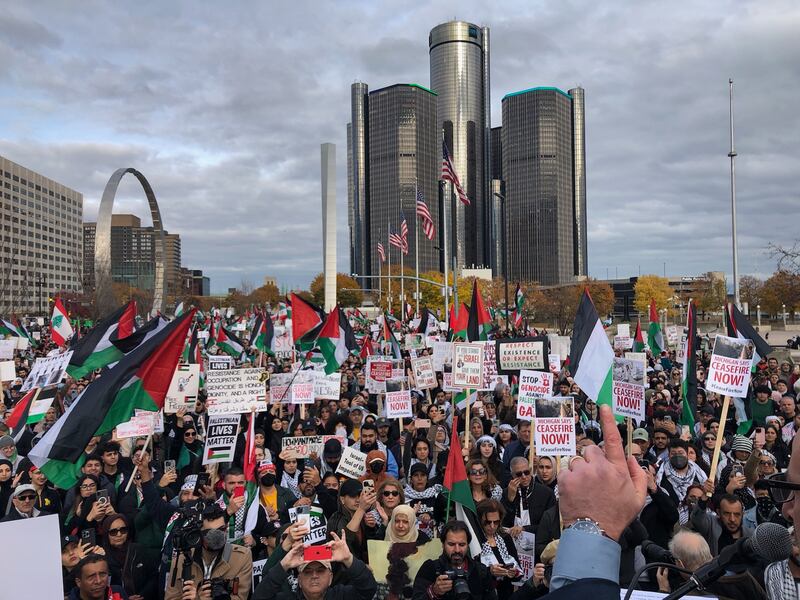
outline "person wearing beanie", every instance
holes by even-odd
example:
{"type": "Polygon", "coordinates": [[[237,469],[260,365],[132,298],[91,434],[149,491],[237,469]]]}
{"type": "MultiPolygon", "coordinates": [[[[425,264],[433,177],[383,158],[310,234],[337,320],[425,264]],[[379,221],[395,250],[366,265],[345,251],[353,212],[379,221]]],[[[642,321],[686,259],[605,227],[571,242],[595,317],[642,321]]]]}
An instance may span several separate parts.
{"type": "Polygon", "coordinates": [[[501,486],[505,487],[511,478],[510,474],[501,461],[498,450],[496,441],[489,435],[481,435],[476,441],[475,446],[470,454],[470,458],[479,459],[487,466],[501,486]]]}
{"type": "Polygon", "coordinates": [[[757,385],[754,390],[753,397],[749,400],[750,404],[750,409],[752,416],[752,421],[755,426],[765,427],[766,423],[766,417],[776,413],[776,404],[772,397],[772,390],[766,385],[757,385]]]}
{"type": "Polygon", "coordinates": [[[366,525],[364,516],[374,505],[376,501],[376,495],[375,488],[363,488],[362,483],[352,479],[347,479],[342,483],[339,493],[338,510],[328,519],[327,528],[328,532],[345,531],[345,539],[350,550],[355,557],[363,560],[367,555],[367,539],[374,539],[375,529],[366,525]]]}
{"type": "Polygon", "coordinates": [[[753,440],[743,435],[735,434],[731,442],[727,465],[722,469],[716,482],[714,501],[719,507],[719,499],[725,495],[733,496],[739,499],[746,512],[753,508],[756,504],[752,487],[758,477],[758,470],[761,451],[754,451],[753,440]]]}
{"type": "Polygon", "coordinates": [[[372,450],[367,454],[366,463],[366,473],[360,477],[360,481],[373,480],[376,489],[381,483],[387,479],[386,470],[386,454],[379,450],[372,450]]]}
{"type": "Polygon", "coordinates": [[[393,453],[389,452],[386,446],[378,440],[377,433],[377,428],[375,424],[370,422],[365,422],[361,428],[359,441],[352,445],[354,449],[367,454],[371,451],[377,449],[384,453],[387,462],[386,467],[386,474],[395,478],[399,478],[399,467],[393,453]]]}
{"type": "Polygon", "coordinates": [[[17,450],[16,443],[13,437],[9,435],[3,435],[0,439],[0,458],[3,458],[11,462],[13,470],[16,471],[17,467],[22,459],[17,450]]]}

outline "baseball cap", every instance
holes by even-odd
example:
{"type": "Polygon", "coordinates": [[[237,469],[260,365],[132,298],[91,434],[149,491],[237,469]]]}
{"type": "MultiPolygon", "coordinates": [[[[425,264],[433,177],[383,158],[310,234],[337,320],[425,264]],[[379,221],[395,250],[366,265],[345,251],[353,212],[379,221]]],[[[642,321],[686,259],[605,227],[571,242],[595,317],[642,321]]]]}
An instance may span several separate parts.
{"type": "Polygon", "coordinates": [[[324,566],[327,570],[332,570],[331,561],[327,560],[317,560],[313,561],[304,562],[297,567],[298,572],[304,571],[306,567],[314,563],[318,563],[324,566]]]}
{"type": "Polygon", "coordinates": [[[77,536],[71,535],[65,535],[61,537],[61,546],[62,552],[70,543],[76,543],[80,540],[77,536]]]}
{"type": "Polygon", "coordinates": [[[29,484],[21,484],[16,487],[13,493],[12,498],[16,498],[25,492],[30,491],[35,493],[35,489],[33,485],[29,484]]]}
{"type": "Polygon", "coordinates": [[[632,441],[644,441],[649,442],[649,435],[646,429],[642,428],[638,428],[633,431],[632,436],[632,441]]]}
{"type": "Polygon", "coordinates": [[[342,447],[341,442],[337,439],[330,439],[325,442],[323,449],[323,458],[330,458],[337,457],[341,456],[342,451],[342,447]]]}
{"type": "Polygon", "coordinates": [[[316,431],[317,426],[313,420],[306,420],[301,423],[301,429],[304,431],[308,430],[312,430],[316,431]]]}
{"type": "Polygon", "coordinates": [[[362,485],[358,480],[348,479],[341,484],[340,491],[340,496],[356,497],[360,495],[362,491],[362,485]]]}
{"type": "Polygon", "coordinates": [[[391,425],[389,421],[389,420],[384,417],[382,417],[377,420],[376,425],[378,428],[383,427],[390,427],[391,425]]]}
{"type": "Polygon", "coordinates": [[[410,467],[410,477],[418,473],[423,473],[427,475],[429,471],[427,466],[421,463],[416,463],[410,467]]]}
{"type": "Polygon", "coordinates": [[[186,476],[181,486],[180,491],[194,491],[197,481],[197,474],[191,474],[186,476]]]}

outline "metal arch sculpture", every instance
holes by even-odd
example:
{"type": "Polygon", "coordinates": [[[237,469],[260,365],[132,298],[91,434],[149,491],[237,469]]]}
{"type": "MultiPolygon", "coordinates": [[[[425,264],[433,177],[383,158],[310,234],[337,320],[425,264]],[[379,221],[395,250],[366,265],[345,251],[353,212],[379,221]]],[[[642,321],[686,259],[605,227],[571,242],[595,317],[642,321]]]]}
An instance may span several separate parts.
{"type": "Polygon", "coordinates": [[[99,209],[95,237],[95,280],[96,288],[95,295],[97,311],[100,316],[113,312],[118,306],[114,295],[112,285],[111,252],[111,225],[113,204],[119,183],[123,176],[128,173],[133,174],[142,186],[149,204],[155,235],[155,270],[152,313],[163,312],[163,303],[166,286],[165,255],[165,237],[159,208],[153,189],[142,173],[132,168],[120,168],[113,173],[105,187],[99,209]]]}

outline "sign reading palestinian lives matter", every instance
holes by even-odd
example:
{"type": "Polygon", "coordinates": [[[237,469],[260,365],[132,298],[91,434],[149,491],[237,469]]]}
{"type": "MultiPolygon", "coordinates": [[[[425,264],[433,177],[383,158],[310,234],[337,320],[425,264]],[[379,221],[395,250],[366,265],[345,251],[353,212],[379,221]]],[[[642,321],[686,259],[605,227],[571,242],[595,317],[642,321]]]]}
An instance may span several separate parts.
{"type": "Polygon", "coordinates": [[[455,387],[477,389],[483,384],[483,359],[484,347],[482,343],[453,343],[453,372],[452,385],[455,387]]]}
{"type": "Polygon", "coordinates": [[[277,403],[286,402],[290,401],[289,386],[293,376],[293,373],[275,373],[271,375],[269,382],[270,386],[270,403],[274,404],[277,403]]]}
{"type": "Polygon", "coordinates": [[[735,397],[746,397],[750,381],[754,350],[753,341],[717,335],[714,341],[714,345],[707,376],[706,390],[720,394],[735,397]]]}
{"type": "Polygon", "coordinates": [[[179,364],[175,371],[165,398],[164,407],[164,413],[169,414],[175,413],[181,408],[185,408],[188,412],[193,409],[197,398],[199,386],[199,364],[179,364]]]}
{"type": "Polygon", "coordinates": [[[19,390],[24,393],[35,387],[44,387],[60,383],[64,377],[66,369],[73,353],[71,350],[64,353],[49,357],[37,358],[28,376],[19,390]]]}
{"type": "Polygon", "coordinates": [[[431,389],[437,387],[438,383],[433,366],[433,362],[431,356],[423,356],[411,360],[411,365],[415,380],[416,388],[421,389],[431,389]]]}
{"type": "Polygon", "coordinates": [[[385,413],[386,418],[400,418],[413,416],[411,399],[409,390],[400,390],[402,391],[387,392],[385,398],[385,413]]]}
{"type": "Polygon", "coordinates": [[[316,435],[314,436],[284,436],[281,443],[282,455],[285,453],[285,458],[305,458],[314,453],[319,457],[322,453],[325,443],[331,439],[338,439],[344,448],[347,444],[345,436],[327,435],[316,435]]]}
{"type": "Polygon", "coordinates": [[[574,398],[568,397],[559,397],[537,398],[535,406],[535,446],[537,454],[541,456],[554,455],[571,456],[576,454],[576,442],[574,412],[574,398]]]}
{"type": "Polygon", "coordinates": [[[561,368],[561,356],[558,354],[548,354],[548,359],[549,369],[551,373],[556,373],[560,372],[561,368]]]}
{"type": "Polygon", "coordinates": [[[321,373],[317,373],[314,382],[314,397],[318,399],[333,400],[339,400],[341,392],[341,372],[335,372],[328,375],[321,373]]]}
{"type": "Polygon", "coordinates": [[[484,341],[483,372],[483,382],[478,391],[493,391],[496,385],[503,380],[498,381],[498,373],[496,363],[496,344],[494,340],[484,341]]]}
{"type": "Polygon", "coordinates": [[[208,414],[213,415],[240,413],[248,413],[254,410],[258,412],[267,410],[265,382],[261,379],[264,368],[244,368],[216,371],[208,371],[206,375],[206,386],[208,414]]]}
{"type": "Polygon", "coordinates": [[[233,461],[239,424],[241,416],[237,415],[211,415],[208,422],[207,433],[202,462],[203,465],[224,462],[229,462],[233,461]]]}
{"type": "Polygon", "coordinates": [[[632,418],[637,421],[645,421],[645,405],[644,366],[642,361],[615,357],[613,361],[612,374],[612,387],[613,411],[615,415],[632,418]]]}
{"type": "Polygon", "coordinates": [[[208,355],[208,371],[226,370],[233,369],[234,363],[233,357],[226,355],[208,355]]]}
{"type": "Polygon", "coordinates": [[[303,370],[297,372],[294,376],[294,380],[291,385],[290,394],[292,404],[313,404],[314,400],[314,393],[315,381],[317,373],[313,370],[303,370]]]}
{"type": "Polygon", "coordinates": [[[16,348],[16,342],[14,338],[6,340],[0,340],[0,360],[12,360],[14,356],[14,352],[16,348]]]}
{"type": "Polygon", "coordinates": [[[496,359],[498,371],[502,374],[514,374],[518,371],[524,369],[544,371],[548,369],[548,340],[545,336],[535,337],[515,338],[508,340],[496,340],[496,359]]]}
{"type": "Polygon", "coordinates": [[[445,367],[450,368],[452,365],[452,342],[440,341],[438,342],[434,342],[432,348],[433,352],[432,356],[434,369],[435,371],[442,372],[446,370],[445,367]]]}
{"type": "Polygon", "coordinates": [[[323,544],[327,537],[327,525],[322,507],[315,504],[308,506],[292,507],[288,508],[289,517],[290,523],[303,522],[309,526],[309,533],[303,536],[303,546],[308,547],[317,544],[323,544]]]}
{"type": "Polygon", "coordinates": [[[342,453],[336,473],[341,474],[353,479],[357,479],[366,473],[366,454],[361,452],[350,446],[343,447],[342,453]]]}
{"type": "Polygon", "coordinates": [[[377,360],[379,361],[371,361],[369,367],[369,375],[372,380],[376,382],[384,382],[392,377],[392,365],[391,361],[377,360]]]}
{"type": "Polygon", "coordinates": [[[537,398],[552,396],[553,375],[548,372],[520,370],[518,403],[517,404],[517,418],[530,421],[535,417],[535,402],[537,398]]]}

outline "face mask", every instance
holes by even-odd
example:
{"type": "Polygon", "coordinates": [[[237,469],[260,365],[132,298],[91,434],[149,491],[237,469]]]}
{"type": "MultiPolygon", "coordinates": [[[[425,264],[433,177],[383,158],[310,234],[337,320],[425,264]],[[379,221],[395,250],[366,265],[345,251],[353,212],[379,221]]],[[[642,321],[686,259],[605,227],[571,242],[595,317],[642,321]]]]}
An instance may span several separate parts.
{"type": "Polygon", "coordinates": [[[688,461],[688,457],[681,455],[675,455],[671,456],[669,460],[672,467],[676,469],[680,470],[687,467],[688,461]]]}
{"type": "Polygon", "coordinates": [[[337,427],[335,431],[336,435],[339,436],[343,437],[347,437],[347,432],[346,428],[342,427],[337,427]]]}
{"type": "Polygon", "coordinates": [[[373,474],[377,474],[381,472],[382,471],[384,467],[384,463],[380,461],[375,461],[377,462],[370,463],[370,469],[373,474]]]}
{"type": "Polygon", "coordinates": [[[275,474],[267,473],[260,478],[260,483],[265,487],[271,487],[274,485],[276,477],[275,474]]]}
{"type": "Polygon", "coordinates": [[[225,545],[227,536],[225,532],[217,529],[203,530],[203,539],[205,547],[209,550],[214,551],[221,550],[225,545]]]}
{"type": "Polygon", "coordinates": [[[756,499],[756,501],[758,506],[758,510],[764,514],[767,514],[772,511],[773,507],[774,507],[774,503],[770,497],[760,497],[756,499]]]}

